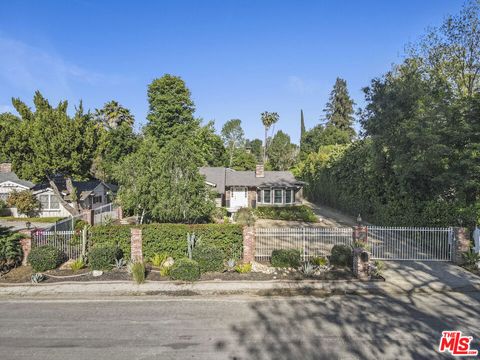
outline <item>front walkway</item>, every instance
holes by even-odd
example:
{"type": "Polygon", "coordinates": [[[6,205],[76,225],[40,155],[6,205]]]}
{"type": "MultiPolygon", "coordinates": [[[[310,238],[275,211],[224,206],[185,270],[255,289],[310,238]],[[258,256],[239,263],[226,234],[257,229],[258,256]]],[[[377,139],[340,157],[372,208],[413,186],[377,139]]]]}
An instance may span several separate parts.
{"type": "Polygon", "coordinates": [[[383,273],[389,286],[395,289],[399,292],[407,292],[420,291],[425,292],[448,291],[457,291],[461,292],[478,291],[480,288],[480,277],[477,276],[461,267],[448,262],[434,261],[384,261],[386,268],[383,273]]]}

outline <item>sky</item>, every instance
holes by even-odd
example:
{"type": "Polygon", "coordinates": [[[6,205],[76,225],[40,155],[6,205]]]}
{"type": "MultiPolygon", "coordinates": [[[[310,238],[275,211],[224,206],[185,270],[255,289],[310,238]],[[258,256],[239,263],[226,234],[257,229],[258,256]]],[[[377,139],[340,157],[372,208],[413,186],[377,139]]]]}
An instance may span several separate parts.
{"type": "Polygon", "coordinates": [[[374,78],[382,76],[395,63],[400,63],[405,55],[405,45],[418,40],[429,26],[439,26],[446,15],[458,13],[464,1],[452,0],[390,1],[386,0],[302,1],[239,0],[207,1],[102,1],[88,0],[52,1],[0,0],[0,112],[13,111],[11,97],[18,97],[30,104],[35,90],[39,90],[53,104],[68,99],[71,112],[82,99],[85,108],[94,109],[113,99],[131,110],[135,117],[135,125],[138,130],[145,124],[148,110],[147,87],[152,80],[167,73],[182,77],[191,91],[196,107],[195,115],[207,121],[214,120],[218,132],[226,121],[235,118],[241,119],[247,138],[262,138],[261,111],[279,112],[280,119],[274,130],[286,131],[297,143],[300,131],[300,109],[304,110],[306,126],[310,128],[319,123],[335,79],[342,76],[347,82],[350,94],[359,108],[365,105],[362,89],[374,78]]]}

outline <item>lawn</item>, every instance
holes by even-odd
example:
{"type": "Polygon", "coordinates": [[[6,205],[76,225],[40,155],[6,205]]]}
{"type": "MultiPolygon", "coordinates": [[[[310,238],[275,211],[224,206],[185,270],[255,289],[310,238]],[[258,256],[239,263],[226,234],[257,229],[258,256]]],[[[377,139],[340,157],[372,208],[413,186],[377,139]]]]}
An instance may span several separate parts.
{"type": "Polygon", "coordinates": [[[50,223],[54,223],[62,219],[62,217],[47,217],[37,218],[19,217],[7,216],[5,217],[0,217],[0,221],[10,221],[15,222],[13,221],[22,222],[33,222],[50,223]]]}

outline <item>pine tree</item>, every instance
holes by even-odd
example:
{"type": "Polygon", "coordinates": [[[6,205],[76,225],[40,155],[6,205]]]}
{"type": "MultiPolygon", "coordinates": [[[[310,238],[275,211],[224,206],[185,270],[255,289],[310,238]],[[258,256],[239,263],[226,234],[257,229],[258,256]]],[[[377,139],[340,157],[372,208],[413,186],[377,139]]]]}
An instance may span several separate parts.
{"type": "Polygon", "coordinates": [[[354,101],[350,98],[345,79],[337,78],[328,102],[324,110],[327,121],[327,126],[332,126],[340,130],[348,132],[353,137],[355,133],[353,127],[354,115],[354,101]]]}

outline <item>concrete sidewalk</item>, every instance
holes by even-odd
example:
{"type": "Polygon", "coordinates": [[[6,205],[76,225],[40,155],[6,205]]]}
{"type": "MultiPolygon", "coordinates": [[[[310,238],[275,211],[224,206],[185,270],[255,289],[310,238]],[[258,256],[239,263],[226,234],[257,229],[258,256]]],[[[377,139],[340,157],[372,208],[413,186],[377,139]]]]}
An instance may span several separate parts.
{"type": "Polygon", "coordinates": [[[71,282],[44,284],[36,284],[0,285],[0,298],[13,297],[73,296],[78,297],[147,295],[180,295],[178,296],[244,294],[248,295],[271,296],[306,295],[324,296],[346,294],[386,294],[390,295],[420,293],[457,292],[480,292],[480,279],[472,274],[473,278],[457,282],[445,282],[419,277],[413,281],[397,274],[395,269],[390,269],[385,272],[391,275],[386,281],[364,282],[354,280],[350,281],[287,281],[283,280],[265,281],[204,281],[192,283],[185,283],[170,281],[147,282],[140,285],[130,282],[123,281],[97,282],[71,282]]]}

